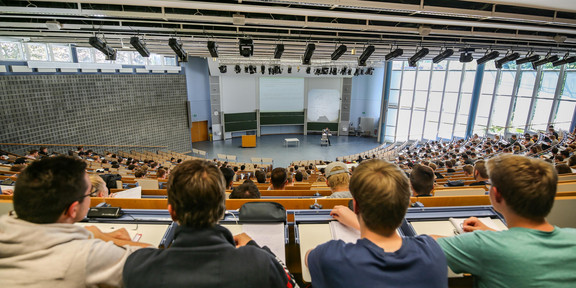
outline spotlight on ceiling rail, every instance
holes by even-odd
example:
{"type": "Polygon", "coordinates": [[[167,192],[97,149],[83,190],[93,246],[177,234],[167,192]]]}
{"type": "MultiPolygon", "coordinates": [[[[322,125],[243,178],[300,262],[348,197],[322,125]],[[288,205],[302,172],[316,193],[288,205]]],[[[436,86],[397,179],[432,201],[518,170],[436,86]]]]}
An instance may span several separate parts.
{"type": "Polygon", "coordinates": [[[524,58],[521,58],[516,60],[516,64],[519,65],[527,63],[534,62],[538,61],[540,58],[540,56],[533,53],[535,52],[531,51],[529,52],[528,52],[524,58]]]}
{"type": "Polygon", "coordinates": [[[501,69],[503,66],[503,65],[507,63],[515,60],[519,58],[520,56],[518,52],[513,52],[508,54],[504,57],[495,61],[495,66],[497,69],[501,69]]]}
{"type": "Polygon", "coordinates": [[[532,66],[534,70],[535,70],[540,66],[544,65],[548,63],[554,62],[559,60],[559,57],[556,55],[551,55],[551,52],[550,52],[548,53],[547,53],[546,57],[537,61],[532,62],[532,66]]]}
{"type": "Polygon", "coordinates": [[[478,59],[477,60],[477,64],[480,65],[485,63],[498,57],[499,56],[499,52],[495,50],[488,52],[488,50],[487,50],[484,56],[478,59]]]}
{"type": "Polygon", "coordinates": [[[385,60],[388,61],[392,60],[403,55],[403,49],[399,48],[396,48],[396,49],[392,51],[386,55],[385,56],[385,60]]]}
{"type": "Polygon", "coordinates": [[[429,49],[427,48],[422,48],[416,52],[413,56],[409,58],[408,62],[410,67],[415,67],[417,66],[417,62],[424,57],[429,54],[429,49]]]}
{"type": "Polygon", "coordinates": [[[239,52],[241,56],[248,57],[253,56],[254,45],[253,44],[253,40],[248,38],[242,38],[244,39],[239,39],[239,52]]]}
{"type": "Polygon", "coordinates": [[[208,41],[207,43],[207,47],[210,53],[211,57],[216,58],[218,57],[218,47],[216,43],[217,42],[212,41],[208,41]]]}
{"type": "Polygon", "coordinates": [[[331,60],[334,61],[338,60],[347,50],[347,46],[343,44],[339,46],[335,49],[335,50],[331,55],[331,60]]]}
{"type": "Polygon", "coordinates": [[[563,59],[555,61],[551,64],[554,66],[558,66],[566,64],[568,64],[576,62],[576,56],[569,56],[569,52],[568,52],[564,55],[563,59]]]}
{"type": "Polygon", "coordinates": [[[227,67],[226,65],[222,65],[218,67],[220,72],[221,73],[226,73],[227,71],[227,67]]]}
{"type": "Polygon", "coordinates": [[[444,50],[439,53],[441,54],[439,54],[433,58],[433,63],[435,63],[436,64],[441,62],[447,58],[452,56],[454,54],[454,50],[452,49],[444,49],[444,50]]]}
{"type": "Polygon", "coordinates": [[[275,50],[274,55],[274,59],[279,59],[281,58],[284,51],[284,45],[282,44],[277,44],[275,50]]]}
{"type": "Polygon", "coordinates": [[[375,47],[372,45],[368,45],[361,55],[358,60],[358,65],[361,66],[366,66],[366,62],[371,55],[372,55],[375,50],[375,47]]]}
{"type": "Polygon", "coordinates": [[[150,55],[150,53],[146,46],[146,45],[139,37],[135,36],[134,36],[130,38],[130,43],[142,57],[149,57],[150,55]]]}
{"type": "Polygon", "coordinates": [[[106,42],[99,38],[95,36],[89,38],[89,44],[101,52],[106,55],[106,60],[116,60],[117,50],[108,45],[106,42]]]}
{"type": "Polygon", "coordinates": [[[468,63],[472,61],[473,59],[473,52],[475,52],[475,48],[463,48],[459,50],[461,53],[459,58],[459,62],[464,63],[468,63]]]}
{"type": "Polygon", "coordinates": [[[175,38],[170,38],[169,41],[169,45],[174,52],[175,52],[178,57],[180,62],[187,62],[188,58],[187,52],[183,49],[183,47],[182,43],[175,38]]]}
{"type": "Polygon", "coordinates": [[[311,43],[310,43],[308,44],[307,44],[306,48],[302,62],[303,65],[310,65],[311,61],[311,59],[315,50],[315,44],[311,43]]]}

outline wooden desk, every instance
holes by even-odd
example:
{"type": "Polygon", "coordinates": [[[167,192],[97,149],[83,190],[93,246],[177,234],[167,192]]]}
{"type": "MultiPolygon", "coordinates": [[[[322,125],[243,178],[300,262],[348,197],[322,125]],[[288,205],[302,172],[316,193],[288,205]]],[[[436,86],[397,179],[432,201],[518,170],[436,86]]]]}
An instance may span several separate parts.
{"type": "Polygon", "coordinates": [[[243,148],[250,147],[256,147],[256,135],[242,135],[242,146],[243,148]]]}

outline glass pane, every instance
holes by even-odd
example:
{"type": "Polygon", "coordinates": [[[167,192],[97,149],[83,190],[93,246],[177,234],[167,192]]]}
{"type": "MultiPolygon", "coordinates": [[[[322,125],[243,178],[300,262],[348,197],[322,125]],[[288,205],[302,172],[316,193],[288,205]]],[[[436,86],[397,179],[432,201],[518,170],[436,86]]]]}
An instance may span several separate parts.
{"type": "Polygon", "coordinates": [[[82,63],[89,62],[94,62],[92,58],[92,49],[90,48],[77,48],[76,50],[77,52],[78,62],[82,63]]]}
{"type": "Polygon", "coordinates": [[[402,109],[399,113],[398,123],[397,128],[397,133],[396,137],[397,141],[406,141],[408,138],[409,129],[410,121],[409,122],[410,118],[411,111],[409,110],[402,109]]]}
{"type": "Polygon", "coordinates": [[[467,126],[465,125],[457,124],[454,129],[454,136],[457,137],[465,138],[466,136],[466,132],[467,126]]]}
{"type": "Polygon", "coordinates": [[[477,70],[477,62],[475,61],[470,62],[465,64],[465,69],[468,70],[475,70],[473,71],[477,70]]]}
{"type": "Polygon", "coordinates": [[[531,130],[535,131],[542,130],[546,130],[550,113],[552,106],[553,101],[545,99],[537,99],[531,123],[531,130]]]}
{"type": "Polygon", "coordinates": [[[497,74],[497,71],[485,71],[484,73],[481,90],[481,94],[488,94],[492,95],[494,92],[494,87],[497,74]]]}
{"type": "Polygon", "coordinates": [[[48,54],[48,50],[46,44],[40,43],[26,43],[26,47],[27,47],[30,59],[28,60],[48,61],[49,59],[48,54]]]}
{"type": "Polygon", "coordinates": [[[475,122],[474,129],[474,134],[478,134],[480,136],[484,136],[486,133],[486,128],[488,120],[488,118],[486,117],[477,117],[475,122]]]}
{"type": "Polygon", "coordinates": [[[389,97],[389,105],[392,106],[397,106],[398,104],[398,100],[400,91],[398,90],[390,90],[389,97]]]}
{"type": "Polygon", "coordinates": [[[53,58],[54,58],[53,61],[64,62],[71,62],[72,60],[70,47],[67,45],[56,45],[52,44],[51,46],[53,58]]]}
{"type": "MultiPolygon", "coordinates": [[[[496,69],[494,61],[489,61],[484,64],[485,66],[485,70],[497,70],[497,67],[496,69]]],[[[475,62],[474,60],[473,62],[475,62]]]]}
{"type": "Polygon", "coordinates": [[[116,57],[115,63],[120,64],[131,64],[131,60],[130,57],[132,53],[132,51],[117,51],[117,59],[116,57]]]}
{"type": "Polygon", "coordinates": [[[409,90],[402,90],[400,101],[400,107],[406,108],[410,108],[412,107],[413,93],[414,95],[413,91],[409,90]]]}
{"type": "Polygon", "coordinates": [[[458,109],[458,114],[460,115],[464,115],[467,117],[469,113],[470,108],[471,100],[472,95],[468,93],[463,93],[462,95],[461,93],[460,101],[458,109]]]}
{"type": "Polygon", "coordinates": [[[106,60],[106,55],[101,52],[97,50],[94,50],[94,54],[95,62],[98,63],[107,63],[111,62],[110,60],[106,60]]]}
{"type": "Polygon", "coordinates": [[[499,96],[495,98],[494,108],[492,114],[492,118],[491,122],[490,133],[500,134],[504,132],[504,128],[506,125],[511,97],[505,96],[499,96]]]}
{"type": "Polygon", "coordinates": [[[445,91],[448,92],[458,92],[460,88],[460,84],[461,76],[462,72],[458,71],[449,71],[448,74],[445,91]]]}
{"type": "Polygon", "coordinates": [[[474,71],[466,71],[464,75],[464,77],[461,90],[463,92],[472,93],[474,87],[474,83],[476,72],[474,71]]]}
{"type": "Polygon", "coordinates": [[[530,108],[531,98],[517,98],[514,105],[514,109],[512,113],[511,122],[509,132],[514,133],[524,133],[524,130],[530,108]]]}
{"type": "Polygon", "coordinates": [[[449,70],[462,70],[463,65],[464,64],[458,61],[452,60],[453,61],[449,61],[449,70]]]}
{"type": "Polygon", "coordinates": [[[515,76],[516,72],[514,71],[502,71],[500,74],[500,79],[497,91],[498,96],[499,95],[512,95],[514,84],[515,76]]]}
{"type": "Polygon", "coordinates": [[[477,112],[477,116],[484,117],[488,117],[489,114],[491,110],[492,95],[481,95],[479,100],[477,112]]]}
{"type": "Polygon", "coordinates": [[[146,65],[147,63],[147,57],[143,57],[137,52],[132,52],[132,64],[135,65],[146,65]]]}
{"type": "Polygon", "coordinates": [[[422,136],[426,139],[436,139],[437,135],[438,123],[439,112],[428,112],[426,116],[426,122],[424,130],[424,136],[422,136]]]}
{"type": "Polygon", "coordinates": [[[434,64],[433,65],[433,70],[447,70],[448,65],[448,61],[442,61],[442,62],[434,64]]]}
{"type": "Polygon", "coordinates": [[[572,118],[575,112],[576,102],[568,101],[559,101],[559,105],[558,107],[556,116],[553,123],[555,126],[556,130],[560,129],[564,130],[569,131],[572,118]]]}
{"type": "Polygon", "coordinates": [[[556,88],[559,76],[559,72],[555,71],[546,71],[542,72],[542,78],[539,92],[538,93],[538,97],[541,98],[553,98],[556,88]]]}
{"type": "Polygon", "coordinates": [[[404,62],[400,61],[392,61],[392,69],[395,70],[401,70],[402,68],[402,63],[404,62]]]}
{"type": "Polygon", "coordinates": [[[176,66],[177,64],[176,59],[175,57],[165,56],[164,58],[164,62],[166,66],[176,66]]]}
{"type": "Polygon", "coordinates": [[[430,71],[419,71],[418,74],[416,85],[416,89],[419,90],[428,91],[430,78],[430,71]]]}
{"type": "Polygon", "coordinates": [[[391,75],[390,84],[390,88],[393,89],[400,89],[401,79],[402,71],[392,71],[391,75]]]}
{"type": "Polygon", "coordinates": [[[402,81],[402,89],[408,89],[413,90],[415,81],[416,73],[415,71],[404,71],[402,81]]]}
{"type": "Polygon", "coordinates": [[[432,66],[432,61],[430,60],[422,60],[418,62],[418,69],[421,70],[430,70],[432,66]]]}
{"type": "Polygon", "coordinates": [[[409,139],[414,140],[419,140],[423,137],[422,136],[424,121],[424,116],[425,112],[423,111],[414,111],[412,114],[412,121],[411,126],[410,135],[409,139]]]}
{"type": "Polygon", "coordinates": [[[521,77],[517,95],[520,96],[531,97],[533,93],[535,81],[536,79],[536,71],[522,71],[520,75],[521,77]]]}
{"type": "Polygon", "coordinates": [[[163,57],[161,55],[157,55],[153,54],[149,57],[150,64],[153,65],[163,65],[163,57]]]}
{"type": "Polygon", "coordinates": [[[386,117],[386,125],[389,126],[396,126],[397,109],[388,109],[386,117]]]}
{"type": "Polygon", "coordinates": [[[385,129],[385,140],[391,142],[396,140],[394,140],[395,132],[395,127],[390,127],[388,125],[385,129]]]}
{"type": "Polygon", "coordinates": [[[426,107],[426,101],[428,92],[422,91],[417,91],[416,93],[415,91],[414,107],[417,108],[425,109],[426,107]]]}
{"type": "Polygon", "coordinates": [[[432,75],[432,78],[430,88],[431,91],[443,91],[444,89],[444,84],[446,72],[444,71],[434,71],[432,75]]]}
{"type": "Polygon", "coordinates": [[[0,42],[0,59],[5,60],[23,60],[24,58],[21,52],[21,43],[17,42],[0,42]]]}
{"type": "Polygon", "coordinates": [[[576,71],[567,71],[565,75],[565,81],[563,87],[562,93],[560,97],[562,99],[576,99],[576,71]]]}
{"type": "Polygon", "coordinates": [[[443,107],[442,111],[445,112],[456,113],[458,94],[456,93],[445,93],[444,98],[443,107]]]}
{"type": "Polygon", "coordinates": [[[428,104],[428,111],[435,111],[439,112],[441,107],[442,102],[442,98],[443,94],[440,92],[430,92],[428,104]]]}
{"type": "Polygon", "coordinates": [[[446,139],[451,139],[452,137],[452,131],[453,125],[454,124],[441,122],[439,126],[438,133],[438,137],[446,139]]]}

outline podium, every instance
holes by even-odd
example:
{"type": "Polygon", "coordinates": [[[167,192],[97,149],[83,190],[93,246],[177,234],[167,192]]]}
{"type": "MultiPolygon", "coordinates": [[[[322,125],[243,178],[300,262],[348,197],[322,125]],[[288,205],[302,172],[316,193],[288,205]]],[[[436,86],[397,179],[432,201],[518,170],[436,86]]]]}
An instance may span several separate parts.
{"type": "Polygon", "coordinates": [[[242,146],[243,148],[250,147],[256,147],[256,135],[242,135],[242,146]]]}

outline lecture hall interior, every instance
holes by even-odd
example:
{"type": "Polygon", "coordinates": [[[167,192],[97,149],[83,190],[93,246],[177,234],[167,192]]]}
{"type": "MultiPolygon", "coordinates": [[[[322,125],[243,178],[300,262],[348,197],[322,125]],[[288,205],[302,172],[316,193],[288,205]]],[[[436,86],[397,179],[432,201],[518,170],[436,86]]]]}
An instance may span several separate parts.
{"type": "MultiPolygon", "coordinates": [[[[75,153],[79,145],[105,156],[105,151],[136,159],[157,159],[169,166],[177,159],[206,159],[246,166],[249,171],[294,165],[325,167],[324,161],[354,162],[358,158],[382,158],[394,161],[404,149],[428,143],[454,143],[478,135],[480,139],[543,134],[551,127],[565,137],[576,128],[576,2],[568,0],[457,0],[395,0],[370,1],[324,0],[231,0],[175,1],[149,0],[1,0],[0,5],[0,128],[0,149],[10,160],[45,145],[51,153],[75,153]],[[242,147],[242,136],[256,137],[250,148],[242,147]],[[324,129],[330,129],[330,147],[321,139],[324,129]]],[[[274,246],[300,284],[310,283],[310,275],[302,260],[304,243],[312,248],[333,231],[326,224],[316,230],[305,225],[330,220],[329,209],[337,205],[348,205],[348,199],[322,199],[331,193],[324,183],[310,181],[283,194],[265,192],[267,186],[261,186],[263,202],[275,199],[286,207],[287,215],[279,241],[274,234],[267,241],[285,242],[274,246]]],[[[161,238],[172,226],[166,210],[166,185],[159,179],[151,189],[138,182],[129,172],[114,192],[138,188],[141,199],[108,199],[108,203],[133,211],[132,219],[103,220],[101,225],[129,225],[138,219],[148,240],[164,246],[161,238]]],[[[500,219],[486,195],[446,194],[445,199],[424,199],[423,204],[434,208],[438,218],[464,213],[500,219]],[[468,212],[450,210],[456,205],[468,212]]],[[[410,209],[398,233],[414,234],[418,225],[409,225],[428,217],[410,209]]],[[[570,176],[560,189],[571,202],[576,193],[576,176],[570,176]]],[[[471,287],[471,276],[451,274],[450,287],[471,287]]],[[[231,231],[242,232],[234,211],[222,221],[231,231]]],[[[246,200],[230,198],[225,207],[237,210],[246,200]]],[[[91,163],[88,169],[109,171],[109,165],[91,163]]],[[[11,204],[11,196],[1,196],[1,202],[11,204]]],[[[453,180],[471,181],[459,174],[453,180]]]]}

